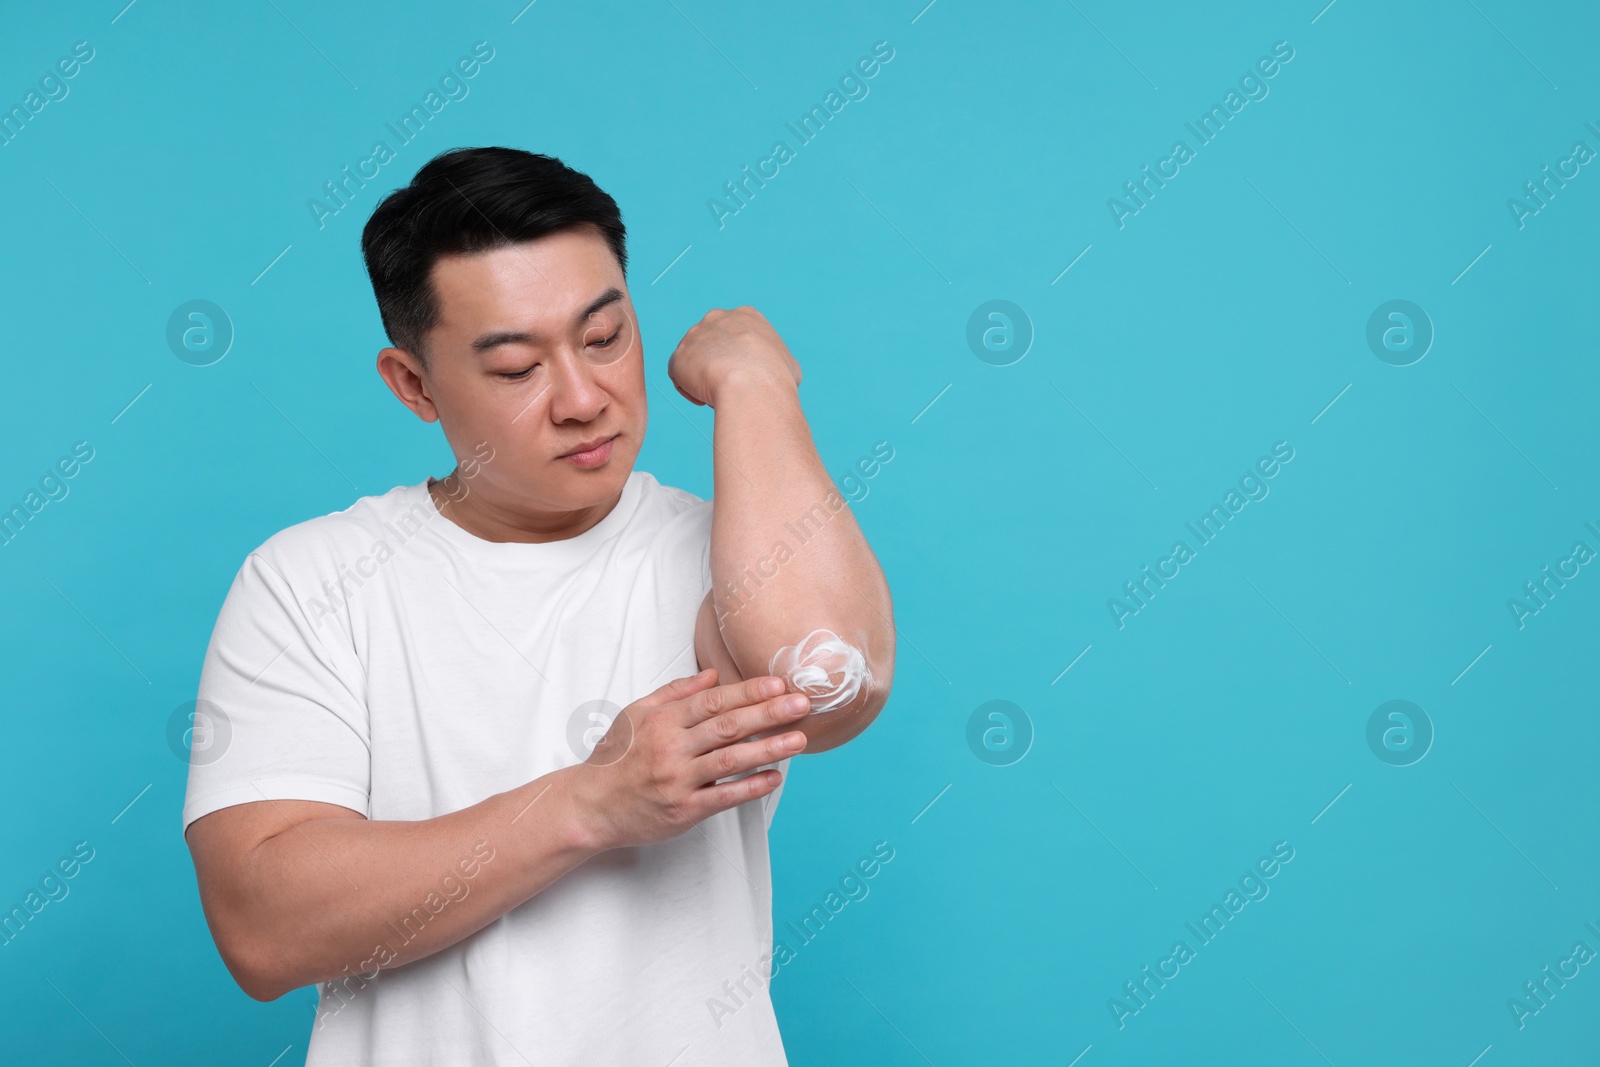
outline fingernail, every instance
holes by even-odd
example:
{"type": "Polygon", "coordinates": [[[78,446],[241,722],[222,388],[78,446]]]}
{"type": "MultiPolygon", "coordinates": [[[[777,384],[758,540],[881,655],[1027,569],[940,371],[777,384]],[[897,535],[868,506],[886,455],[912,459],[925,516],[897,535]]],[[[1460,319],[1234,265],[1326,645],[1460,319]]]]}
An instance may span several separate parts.
{"type": "Polygon", "coordinates": [[[781,694],[786,687],[782,680],[774,678],[769,680],[763,684],[763,690],[767,695],[774,696],[781,694]]]}
{"type": "Polygon", "coordinates": [[[791,751],[799,749],[804,744],[805,740],[804,735],[793,735],[785,737],[783,744],[784,748],[791,751]]]}
{"type": "Polygon", "coordinates": [[[785,709],[794,712],[805,710],[809,708],[809,699],[802,695],[797,694],[789,698],[785,703],[785,709]]]}

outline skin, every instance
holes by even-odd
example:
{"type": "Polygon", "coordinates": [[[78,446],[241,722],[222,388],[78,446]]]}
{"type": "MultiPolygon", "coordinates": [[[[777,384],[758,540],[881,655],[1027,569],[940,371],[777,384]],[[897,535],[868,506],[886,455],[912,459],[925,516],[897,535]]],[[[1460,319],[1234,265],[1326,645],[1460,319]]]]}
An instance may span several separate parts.
{"type": "MultiPolygon", "coordinates": [[[[800,368],[770,325],[752,308],[712,311],[678,344],[667,369],[680,395],[716,409],[711,591],[701,605],[694,632],[700,675],[675,680],[625,707],[587,762],[559,770],[460,811],[424,821],[371,821],[349,808],[311,801],[268,801],[231,806],[198,819],[187,832],[205,914],[225,963],[246,994],[263,1001],[315,982],[341,980],[354,996],[363,974],[421,959],[470,936],[599,852],[666,840],[713,815],[771,793],[782,781],[777,771],[747,772],[801,752],[836,747],[865,730],[887,699],[895,643],[887,585],[848,508],[834,515],[774,577],[730,615],[716,591],[765,553],[799,509],[833,491],[799,407],[800,368]],[[811,716],[810,701],[764,670],[776,651],[821,626],[842,634],[865,653],[876,684],[845,708],[811,716]],[[407,942],[393,924],[438,888],[439,875],[475,852],[491,849],[460,901],[453,900],[407,942]]],[[[648,414],[643,348],[623,272],[597,229],[585,225],[491,252],[441,258],[430,276],[441,312],[418,353],[390,346],[378,353],[377,370],[397,399],[424,421],[439,423],[461,467],[430,487],[441,513],[480,539],[541,543],[576,536],[602,520],[618,502],[643,440],[648,414]],[[559,457],[583,444],[615,434],[609,461],[587,470],[559,457]]]]}
{"type": "MultiPolygon", "coordinates": [[[[491,541],[542,542],[571,538],[594,526],[616,505],[642,445],[648,414],[643,355],[634,311],[620,267],[597,231],[587,228],[477,255],[445,257],[435,265],[432,276],[440,313],[426,340],[427,363],[402,348],[383,348],[376,369],[395,396],[423,421],[440,423],[454,454],[465,459],[484,440],[497,458],[473,474],[470,495],[451,506],[444,488],[434,485],[435,502],[450,507],[445,515],[475,535],[491,541]],[[586,470],[555,458],[581,445],[611,434],[618,435],[606,465],[586,470]],[[621,295],[592,313],[586,310],[613,291],[621,295]],[[512,339],[519,335],[536,335],[542,343],[512,339]]],[[[460,479],[459,469],[446,479],[447,486],[460,479]]]]}
{"type": "Polygon", "coordinates": [[[796,725],[808,737],[807,752],[821,752],[847,742],[865,729],[886,703],[893,674],[896,638],[889,590],[884,575],[846,501],[837,491],[816,449],[798,397],[801,369],[772,325],[755,308],[713,309],[685,335],[669,361],[668,371],[681,395],[714,409],[714,508],[711,547],[712,590],[702,605],[696,629],[701,666],[716,666],[723,678],[756,676],[769,670],[775,654],[815,629],[827,629],[861,652],[874,683],[843,707],[812,716],[796,725]],[[816,516],[803,544],[793,531],[803,515],[816,516]],[[791,549],[786,562],[773,563],[773,547],[781,542],[791,549]]]}

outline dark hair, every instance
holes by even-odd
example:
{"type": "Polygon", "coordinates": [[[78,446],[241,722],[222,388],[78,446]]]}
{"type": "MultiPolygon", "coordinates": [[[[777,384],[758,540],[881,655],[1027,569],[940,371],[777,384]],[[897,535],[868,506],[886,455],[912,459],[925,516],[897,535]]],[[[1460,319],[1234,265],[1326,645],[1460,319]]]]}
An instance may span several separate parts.
{"type": "Polygon", "coordinates": [[[438,301],[429,277],[435,262],[446,255],[487,251],[546,236],[552,232],[584,224],[597,225],[626,276],[625,229],[617,203],[588,177],[553,157],[504,147],[454,148],[433,158],[419,170],[409,185],[391,192],[377,207],[362,232],[362,252],[383,323],[392,344],[413,353],[426,364],[421,338],[438,321],[438,301]]]}

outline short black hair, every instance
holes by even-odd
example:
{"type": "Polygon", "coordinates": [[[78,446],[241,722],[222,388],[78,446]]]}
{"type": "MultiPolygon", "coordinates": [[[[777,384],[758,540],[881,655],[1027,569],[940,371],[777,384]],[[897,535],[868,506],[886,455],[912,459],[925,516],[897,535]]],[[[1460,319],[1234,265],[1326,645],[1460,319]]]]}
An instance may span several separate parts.
{"type": "Polygon", "coordinates": [[[455,148],[435,156],[419,170],[409,185],[393,191],[380,202],[362,232],[362,252],[384,327],[393,346],[412,352],[426,365],[421,338],[438,320],[438,302],[430,278],[432,268],[441,256],[488,251],[588,223],[599,228],[626,276],[626,232],[617,203],[587,175],[550,156],[504,147],[455,148]]]}

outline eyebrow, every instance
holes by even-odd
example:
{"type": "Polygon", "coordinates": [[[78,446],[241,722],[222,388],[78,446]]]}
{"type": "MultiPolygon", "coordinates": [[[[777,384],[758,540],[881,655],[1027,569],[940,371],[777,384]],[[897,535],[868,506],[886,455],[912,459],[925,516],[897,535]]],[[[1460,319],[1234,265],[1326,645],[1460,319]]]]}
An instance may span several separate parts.
{"type": "MultiPolygon", "coordinates": [[[[541,344],[543,340],[540,334],[524,331],[495,331],[481,335],[472,342],[470,347],[475,352],[481,353],[505,344],[541,344]]],[[[575,324],[580,323],[599,310],[622,299],[624,294],[615,287],[609,287],[578,313],[574,320],[575,324]]]]}

